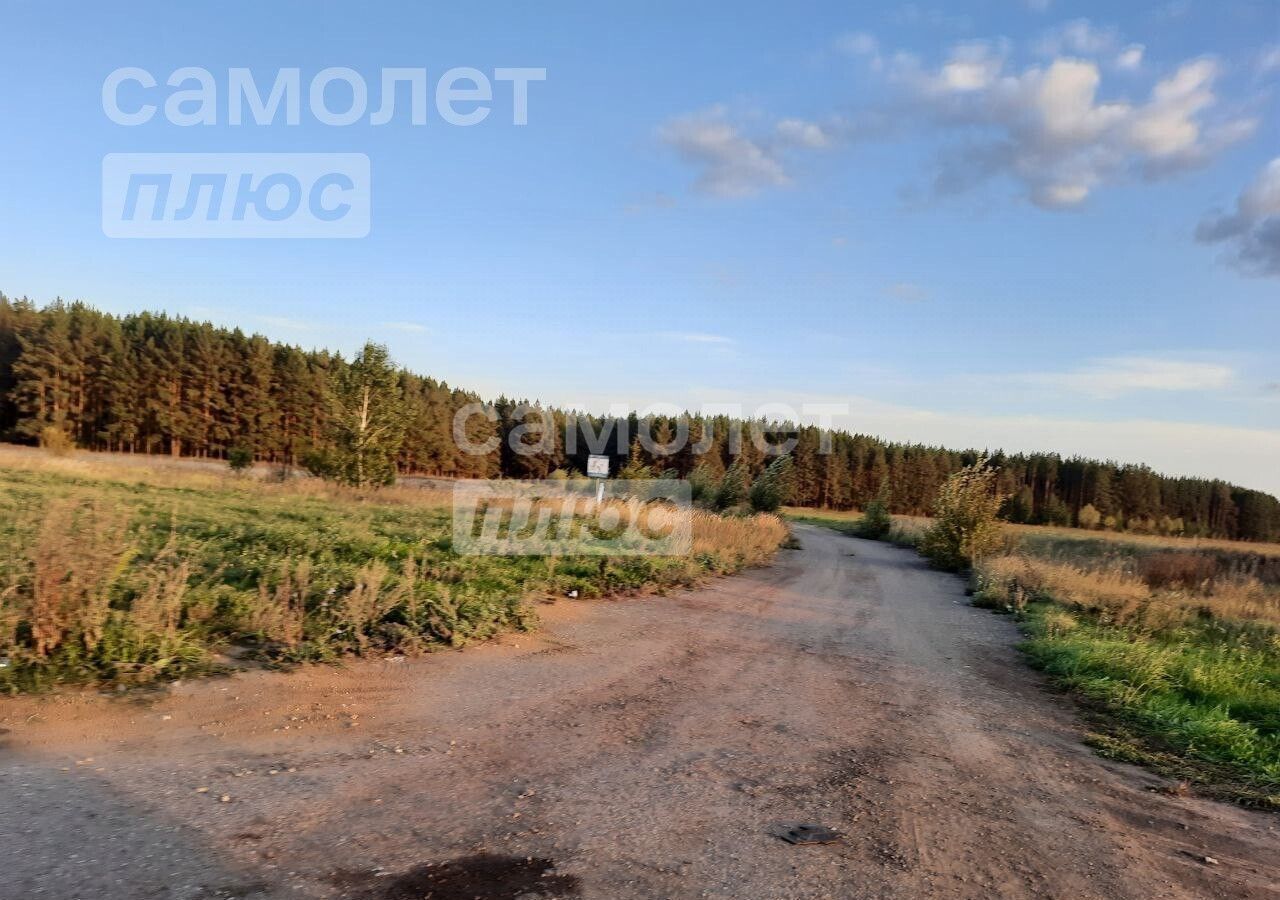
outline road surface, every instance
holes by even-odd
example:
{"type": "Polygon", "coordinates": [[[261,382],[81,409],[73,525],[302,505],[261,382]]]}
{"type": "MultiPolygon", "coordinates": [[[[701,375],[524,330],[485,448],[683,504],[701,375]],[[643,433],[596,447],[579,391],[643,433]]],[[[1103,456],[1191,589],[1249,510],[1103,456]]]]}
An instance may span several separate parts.
{"type": "Polygon", "coordinates": [[[800,550],[782,551],[774,565],[679,595],[545,606],[542,631],[418,660],[385,660],[202,680],[151,694],[104,698],[92,694],[0,700],[0,898],[488,898],[511,897],[657,898],[1058,897],[1066,898],[1257,897],[1280,895],[1280,817],[1164,792],[1157,777],[1091,755],[1066,700],[1051,695],[1013,650],[1017,635],[1009,620],[968,606],[959,579],[929,570],[909,551],[802,527],[800,550]],[[795,847],[776,836],[797,822],[824,825],[845,835],[839,843],[795,847]]]}

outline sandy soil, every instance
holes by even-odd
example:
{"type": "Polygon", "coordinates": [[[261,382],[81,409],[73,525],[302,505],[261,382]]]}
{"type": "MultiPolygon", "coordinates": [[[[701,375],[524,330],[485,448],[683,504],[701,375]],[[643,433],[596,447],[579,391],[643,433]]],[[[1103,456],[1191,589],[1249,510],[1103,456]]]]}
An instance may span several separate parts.
{"type": "Polygon", "coordinates": [[[1069,704],[1048,694],[1012,648],[1016,635],[1009,621],[967,606],[959,579],[927,570],[911,552],[803,527],[803,550],[783,552],[774,566],[677,596],[548,606],[543,631],[456,653],[206,680],[151,694],[104,698],[93,694],[0,700],[0,898],[617,898],[1088,897],[1280,897],[1280,817],[1162,792],[1158,777],[1096,758],[1083,746],[1069,704]],[[845,835],[839,843],[796,847],[776,835],[801,822],[832,827],[845,835]]]}

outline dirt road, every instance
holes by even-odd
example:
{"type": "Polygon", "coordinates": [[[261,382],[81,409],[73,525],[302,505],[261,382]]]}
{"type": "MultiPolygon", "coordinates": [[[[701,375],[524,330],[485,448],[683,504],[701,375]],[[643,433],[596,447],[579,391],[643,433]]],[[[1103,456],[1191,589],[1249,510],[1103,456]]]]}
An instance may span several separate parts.
{"type": "Polygon", "coordinates": [[[0,898],[586,897],[601,898],[1101,897],[1106,899],[1280,895],[1280,817],[1156,792],[1162,782],[1138,770],[1100,760],[1083,747],[1067,703],[1048,694],[1011,648],[1017,637],[1009,621],[967,606],[959,579],[927,570],[911,552],[803,527],[801,550],[783,552],[774,566],[678,596],[545,607],[545,629],[456,654],[200,681],[146,697],[0,700],[0,898]],[[798,821],[831,826],[846,835],[842,843],[795,847],[774,835],[798,821]]]}

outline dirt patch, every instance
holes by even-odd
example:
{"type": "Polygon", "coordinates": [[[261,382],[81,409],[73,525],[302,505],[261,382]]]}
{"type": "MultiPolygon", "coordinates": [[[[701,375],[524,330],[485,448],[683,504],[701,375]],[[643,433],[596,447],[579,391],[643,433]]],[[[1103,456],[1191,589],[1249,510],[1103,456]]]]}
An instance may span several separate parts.
{"type": "Polygon", "coordinates": [[[1177,782],[1097,756],[1081,742],[1086,723],[1022,661],[1013,624],[969,605],[960,579],[931,570],[910,551],[799,527],[804,549],[779,556],[774,566],[669,596],[548,605],[539,634],[512,634],[480,647],[409,660],[373,659],[183,683],[130,698],[75,692],[0,700],[0,865],[7,897],[200,900],[229,896],[226,885],[255,885],[262,900],[393,900],[397,898],[702,898],[706,900],[961,897],[1201,900],[1280,897],[1280,818],[1180,793],[1177,782]],[[837,843],[793,846],[775,835],[781,823],[821,824],[844,836],[837,843]]]}
{"type": "Polygon", "coordinates": [[[334,884],[355,900],[513,900],[532,897],[565,898],[581,896],[579,879],[571,875],[556,874],[554,861],[544,858],[504,856],[493,854],[477,854],[439,863],[426,863],[398,876],[381,876],[371,872],[343,874],[334,879],[334,884]]]}

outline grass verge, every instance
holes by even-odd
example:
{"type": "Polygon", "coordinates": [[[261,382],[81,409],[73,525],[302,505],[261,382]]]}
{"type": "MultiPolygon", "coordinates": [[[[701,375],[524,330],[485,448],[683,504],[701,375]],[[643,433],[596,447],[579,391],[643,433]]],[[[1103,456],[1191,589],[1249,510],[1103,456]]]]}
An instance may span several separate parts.
{"type": "Polygon", "coordinates": [[[67,683],[139,683],[214,671],[227,662],[229,651],[279,662],[333,659],[345,654],[415,653],[477,641],[505,629],[527,629],[534,623],[530,597],[590,597],[691,586],[704,576],[726,574],[766,560],[789,535],[777,516],[727,517],[695,512],[692,553],[686,556],[463,556],[454,551],[448,495],[406,487],[365,496],[314,483],[276,485],[251,482],[225,475],[128,472],[81,460],[7,462],[0,470],[0,692],[36,690],[67,683]]]}

